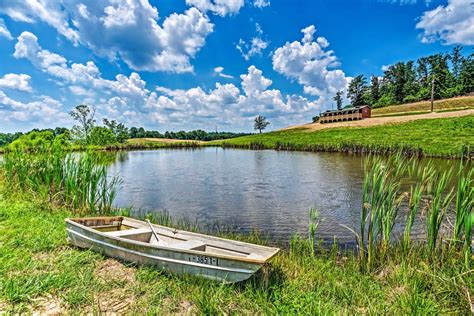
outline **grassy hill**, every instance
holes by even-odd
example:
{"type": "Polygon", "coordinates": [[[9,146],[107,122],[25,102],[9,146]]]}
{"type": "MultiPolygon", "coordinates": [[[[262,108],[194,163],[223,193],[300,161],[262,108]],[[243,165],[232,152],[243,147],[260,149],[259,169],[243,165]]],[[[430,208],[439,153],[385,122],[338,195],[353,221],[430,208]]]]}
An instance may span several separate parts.
{"type": "Polygon", "coordinates": [[[462,151],[466,154],[473,156],[474,140],[474,114],[469,116],[440,119],[433,119],[417,120],[405,123],[373,126],[360,128],[343,127],[312,131],[303,127],[236,138],[228,140],[211,142],[207,144],[241,148],[319,151],[362,152],[387,153],[402,149],[406,154],[413,154],[425,156],[451,157],[460,156],[462,151]],[[467,153],[467,146],[471,148],[467,153]]]}

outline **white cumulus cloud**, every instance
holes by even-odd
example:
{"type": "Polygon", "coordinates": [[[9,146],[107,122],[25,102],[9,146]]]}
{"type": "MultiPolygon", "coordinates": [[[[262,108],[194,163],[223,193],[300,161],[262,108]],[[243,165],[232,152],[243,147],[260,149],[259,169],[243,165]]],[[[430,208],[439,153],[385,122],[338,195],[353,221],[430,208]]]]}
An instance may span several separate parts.
{"type": "Polygon", "coordinates": [[[32,88],[30,85],[31,76],[30,76],[26,74],[20,74],[8,73],[10,74],[6,74],[2,77],[0,77],[0,87],[5,88],[22,91],[25,92],[32,92],[32,88]]]}
{"type": "Polygon", "coordinates": [[[0,18],[0,37],[4,37],[9,40],[12,40],[13,38],[10,32],[5,24],[4,20],[0,18]]]}
{"type": "Polygon", "coordinates": [[[68,115],[62,111],[62,105],[59,101],[44,95],[37,97],[35,101],[27,102],[22,102],[8,97],[4,92],[0,90],[0,121],[4,124],[13,124],[17,121],[31,123],[40,122],[43,126],[46,125],[61,124],[68,121],[68,115]]]}
{"type": "Polygon", "coordinates": [[[255,25],[256,29],[256,36],[254,37],[248,42],[240,38],[236,47],[240,52],[244,59],[248,61],[252,56],[256,55],[260,55],[269,45],[269,41],[263,40],[263,30],[257,22],[255,25]]]}
{"type": "Polygon", "coordinates": [[[319,97],[318,104],[323,105],[327,104],[335,93],[340,90],[345,90],[350,80],[341,69],[334,69],[340,65],[332,50],[325,50],[329,45],[328,41],[322,37],[318,37],[315,42],[314,36],[316,29],[313,24],[302,30],[303,36],[301,41],[288,42],[284,45],[276,49],[272,57],[273,69],[291,79],[296,80],[299,84],[303,85],[305,93],[319,97]]]}
{"type": "Polygon", "coordinates": [[[60,1],[40,0],[23,0],[21,1],[0,1],[0,11],[11,17],[14,20],[28,23],[32,23],[38,20],[45,22],[56,29],[57,31],[75,44],[77,44],[80,35],[69,25],[67,13],[62,6],[60,1]]]}
{"type": "Polygon", "coordinates": [[[217,0],[213,1],[199,0],[189,0],[187,4],[194,5],[181,13],[173,13],[161,19],[157,9],[147,0],[99,0],[95,1],[69,0],[52,1],[48,0],[26,0],[24,1],[8,1],[0,2],[0,11],[15,20],[30,23],[41,21],[53,26],[57,31],[76,45],[80,44],[92,49],[96,55],[114,60],[121,59],[131,68],[135,70],[152,71],[162,71],[180,73],[194,71],[191,61],[199,50],[204,46],[208,35],[213,32],[214,26],[206,12],[210,11],[221,16],[236,14],[244,4],[244,0],[217,0]]]}
{"type": "Polygon", "coordinates": [[[416,26],[417,29],[423,30],[421,40],[425,43],[430,43],[438,40],[447,45],[457,44],[470,45],[474,45],[474,2],[471,0],[448,0],[448,4],[444,6],[440,5],[432,10],[424,12],[416,26]]]}
{"type": "Polygon", "coordinates": [[[224,71],[224,68],[221,66],[217,66],[219,67],[215,67],[214,70],[215,74],[219,76],[220,77],[226,78],[229,79],[235,78],[233,76],[226,74],[222,71],[224,71]]]}
{"type": "MultiPolygon", "coordinates": [[[[280,90],[271,88],[272,80],[264,76],[262,71],[253,65],[248,68],[246,73],[240,76],[241,85],[217,83],[213,89],[206,90],[199,86],[188,89],[171,89],[164,87],[149,88],[145,80],[137,73],[133,72],[128,75],[119,74],[112,80],[104,78],[94,62],[76,63],[69,61],[61,55],[42,48],[34,34],[24,31],[18,38],[15,48],[14,57],[27,59],[37,68],[49,76],[68,97],[67,101],[82,102],[97,106],[98,119],[105,117],[116,119],[129,125],[152,126],[166,126],[166,129],[197,128],[207,129],[210,123],[235,130],[250,130],[253,118],[257,115],[264,115],[271,119],[274,128],[308,121],[319,107],[318,103],[297,95],[284,95],[280,90]]],[[[10,111],[26,111],[25,108],[39,103],[24,104],[20,102],[14,110],[10,105],[10,111]]],[[[218,76],[226,75],[223,67],[213,69],[218,76]]],[[[26,117],[26,112],[17,115],[26,117]]],[[[43,111],[54,108],[50,106],[43,111]]]]}
{"type": "Polygon", "coordinates": [[[205,13],[205,12],[210,11],[215,14],[222,16],[237,14],[244,5],[244,0],[186,0],[186,4],[193,6],[197,8],[201,11],[205,13]]]}
{"type": "Polygon", "coordinates": [[[254,0],[253,3],[254,6],[259,8],[263,8],[269,6],[270,6],[270,0],[254,0]]]}

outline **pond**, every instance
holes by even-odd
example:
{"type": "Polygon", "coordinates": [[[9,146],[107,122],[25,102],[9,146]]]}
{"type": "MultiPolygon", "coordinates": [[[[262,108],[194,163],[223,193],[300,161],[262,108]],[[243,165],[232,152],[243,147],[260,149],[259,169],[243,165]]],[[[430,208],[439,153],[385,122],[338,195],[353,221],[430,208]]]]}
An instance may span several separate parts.
{"type": "MultiPolygon", "coordinates": [[[[317,230],[318,237],[331,242],[335,237],[339,243],[349,243],[354,241],[353,235],[345,226],[352,228],[358,227],[360,214],[363,176],[363,160],[360,156],[330,153],[286,152],[267,150],[259,151],[217,148],[202,148],[198,149],[166,149],[149,151],[118,152],[114,163],[109,167],[109,174],[120,176],[123,181],[114,204],[119,207],[132,207],[135,215],[143,215],[148,212],[167,211],[174,219],[185,218],[196,222],[202,227],[224,227],[240,233],[248,233],[255,229],[269,236],[275,241],[288,241],[293,233],[308,234],[309,208],[314,206],[320,213],[320,223],[317,230]]],[[[422,233],[425,226],[416,221],[413,229],[415,234],[422,233]]]]}

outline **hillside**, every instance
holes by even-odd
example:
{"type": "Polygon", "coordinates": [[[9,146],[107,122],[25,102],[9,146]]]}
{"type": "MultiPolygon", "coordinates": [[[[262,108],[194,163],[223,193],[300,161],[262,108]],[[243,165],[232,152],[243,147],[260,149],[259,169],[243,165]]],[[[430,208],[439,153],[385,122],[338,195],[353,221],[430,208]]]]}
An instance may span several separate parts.
{"type": "Polygon", "coordinates": [[[366,127],[371,126],[406,122],[423,119],[430,119],[445,118],[460,117],[474,114],[474,96],[461,97],[434,101],[434,113],[430,113],[430,102],[426,101],[406,104],[389,106],[381,108],[372,109],[372,118],[358,121],[342,122],[326,124],[314,123],[292,126],[282,129],[284,130],[305,128],[303,129],[317,130],[346,127],[366,127]]]}
{"type": "MultiPolygon", "coordinates": [[[[363,152],[382,153],[400,150],[409,155],[414,154],[424,156],[449,157],[459,157],[461,153],[465,155],[474,156],[474,136],[474,110],[468,110],[464,116],[443,118],[412,120],[408,122],[377,125],[365,127],[351,126],[337,127],[317,130],[308,125],[295,128],[242,137],[216,142],[210,142],[209,144],[240,148],[292,150],[348,152],[363,152]]],[[[456,112],[446,112],[452,114],[456,112]]]]}

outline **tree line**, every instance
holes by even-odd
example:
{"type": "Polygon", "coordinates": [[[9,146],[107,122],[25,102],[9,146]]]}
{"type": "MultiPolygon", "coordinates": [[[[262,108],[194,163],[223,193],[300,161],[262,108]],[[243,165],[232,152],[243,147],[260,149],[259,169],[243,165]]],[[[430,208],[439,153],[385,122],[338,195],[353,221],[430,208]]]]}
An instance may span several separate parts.
{"type": "MultiPolygon", "coordinates": [[[[439,53],[429,56],[420,58],[415,61],[398,62],[385,70],[382,77],[372,76],[368,79],[363,75],[359,75],[353,78],[348,87],[347,96],[352,106],[365,105],[370,105],[375,108],[396,104],[401,104],[431,99],[432,87],[434,99],[450,98],[474,92],[474,53],[464,56],[462,46],[457,46],[449,53],[439,53]]],[[[343,92],[339,90],[333,98],[339,110],[343,107],[342,102],[343,92]]]]}
{"type": "Polygon", "coordinates": [[[69,114],[77,123],[70,129],[60,127],[53,129],[34,129],[26,133],[19,132],[13,133],[0,133],[0,147],[5,146],[25,135],[36,134],[46,134],[50,137],[56,137],[62,135],[62,138],[81,145],[95,145],[100,146],[118,143],[123,143],[130,138],[164,138],[184,140],[209,141],[220,139],[227,139],[251,134],[248,133],[217,132],[207,132],[202,130],[184,131],[173,132],[169,130],[162,134],[158,131],[146,130],[142,127],[134,127],[128,128],[122,123],[104,118],[101,125],[98,125],[95,116],[95,108],[87,105],[77,105],[69,114]]]}
{"type": "Polygon", "coordinates": [[[208,141],[222,139],[227,139],[242,136],[249,135],[249,133],[218,132],[207,132],[203,130],[181,131],[175,132],[171,131],[167,131],[163,133],[156,131],[150,130],[146,130],[142,127],[131,127],[129,130],[129,138],[163,138],[185,140],[191,140],[208,141]]]}

